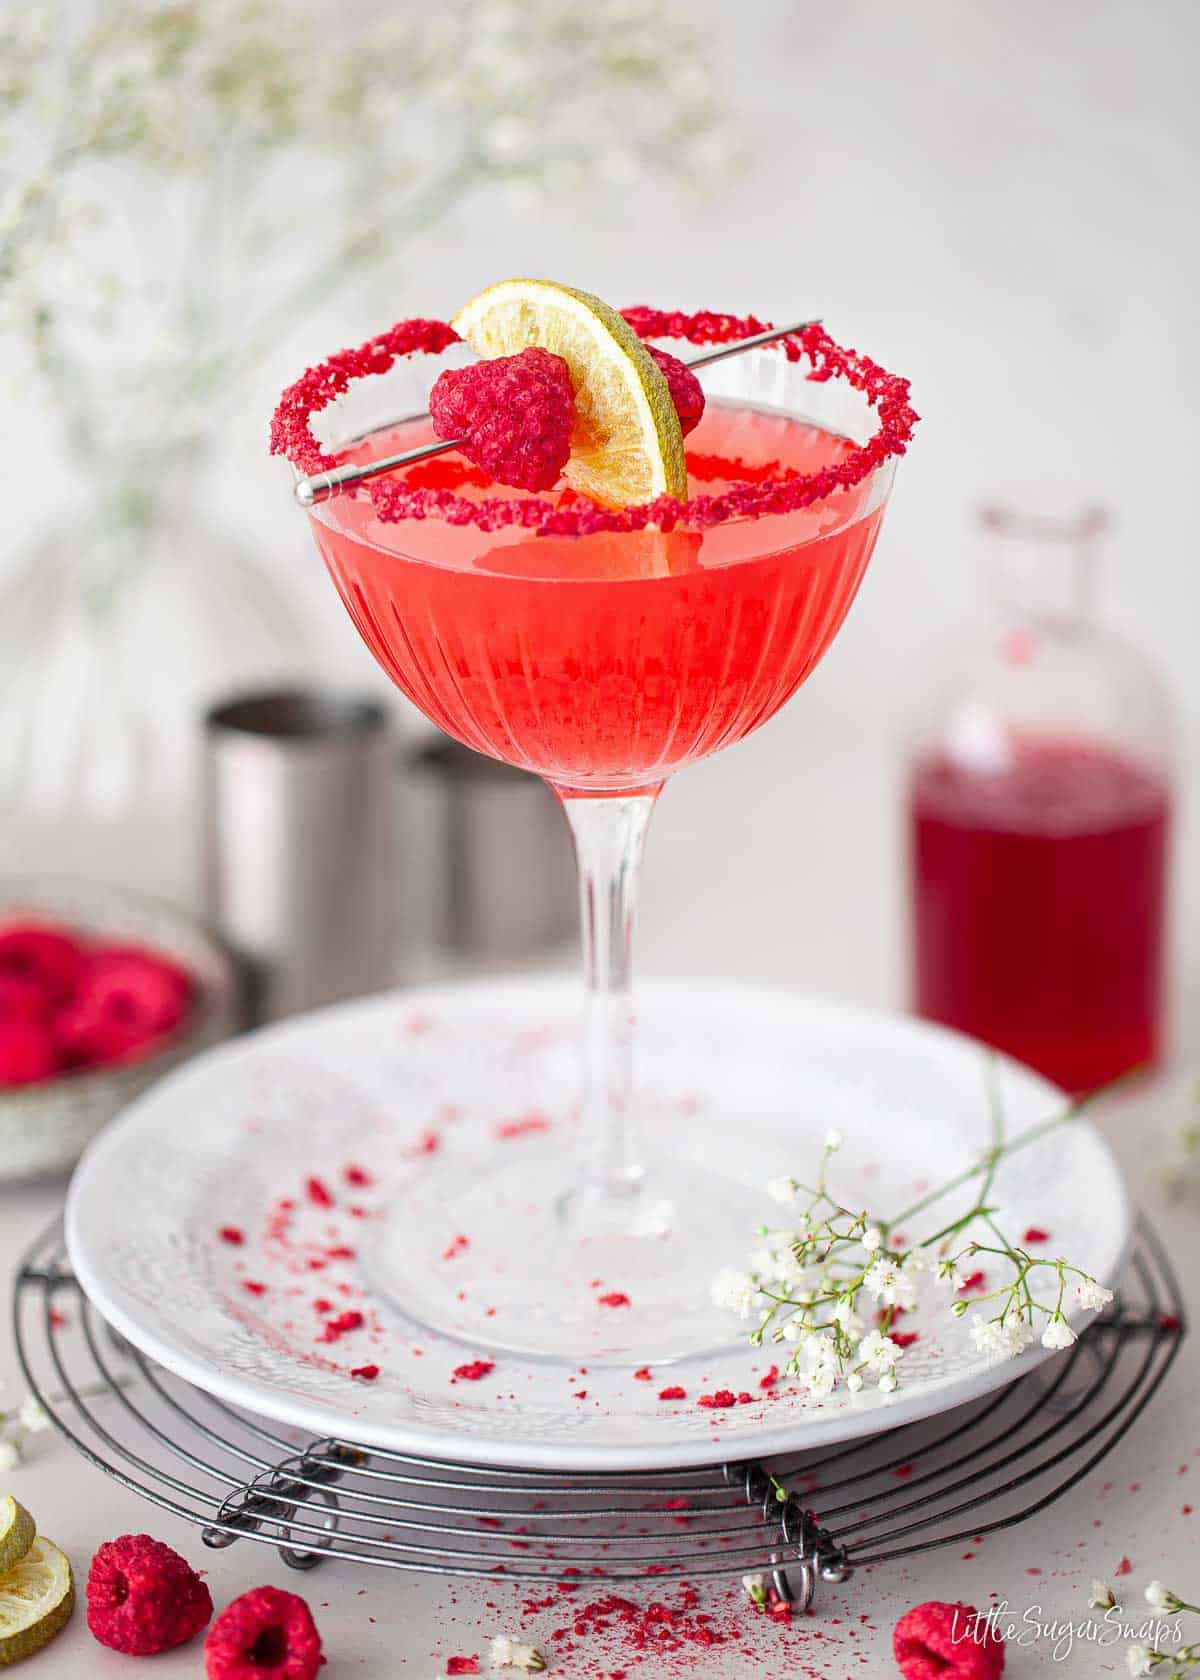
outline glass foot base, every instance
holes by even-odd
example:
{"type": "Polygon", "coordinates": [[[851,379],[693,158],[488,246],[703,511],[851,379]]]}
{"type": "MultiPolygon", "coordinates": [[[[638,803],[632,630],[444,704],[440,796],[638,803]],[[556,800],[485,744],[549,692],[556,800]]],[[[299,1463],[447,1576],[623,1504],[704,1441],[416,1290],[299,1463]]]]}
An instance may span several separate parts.
{"type": "Polygon", "coordinates": [[[562,1155],[543,1152],[467,1176],[460,1170],[435,1169],[402,1192],[382,1218],[363,1257],[373,1287],[408,1318],[469,1345],[477,1354],[505,1353],[560,1363],[574,1371],[591,1366],[656,1365],[718,1351],[744,1340],[750,1327],[710,1301],[712,1280],[723,1266],[746,1267],[756,1228],[766,1216],[762,1191],[692,1161],[652,1164],[638,1189],[625,1196],[606,1198],[564,1191],[562,1155]]]}

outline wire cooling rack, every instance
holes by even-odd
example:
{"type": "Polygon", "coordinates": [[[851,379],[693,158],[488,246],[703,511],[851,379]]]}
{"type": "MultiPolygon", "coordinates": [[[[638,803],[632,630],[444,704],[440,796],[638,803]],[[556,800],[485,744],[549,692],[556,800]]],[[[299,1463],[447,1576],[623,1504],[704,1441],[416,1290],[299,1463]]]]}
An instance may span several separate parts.
{"type": "Polygon", "coordinates": [[[1067,1351],[984,1400],[829,1451],[660,1473],[571,1475],[456,1466],[272,1426],[171,1376],[116,1336],[85,1298],[71,1272],[57,1225],[32,1246],[18,1271],[13,1306],[15,1339],[26,1380],[57,1428],[90,1462],[147,1500],[201,1527],[204,1543],[216,1549],[243,1539],[276,1547],[287,1565],[305,1571],[326,1558],[421,1573],[551,1582],[583,1574],[594,1584],[627,1583],[653,1576],[699,1578],[771,1572],[778,1592],[807,1609],[819,1581],[841,1581],[857,1568],[960,1542],[1026,1521],[1079,1484],[1136,1422],[1167,1374],[1187,1328],[1178,1284],[1152,1231],[1144,1225],[1116,1303],[1067,1351]]]}

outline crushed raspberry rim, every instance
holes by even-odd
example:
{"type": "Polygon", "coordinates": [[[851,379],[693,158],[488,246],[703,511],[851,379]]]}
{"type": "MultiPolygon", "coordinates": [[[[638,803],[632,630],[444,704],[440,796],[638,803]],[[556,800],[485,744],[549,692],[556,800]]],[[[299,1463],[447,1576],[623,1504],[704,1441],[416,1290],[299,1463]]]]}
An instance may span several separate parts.
{"type": "MultiPolygon", "coordinates": [[[[708,529],[730,521],[797,512],[841,489],[855,488],[887,460],[904,454],[919,418],[909,402],[909,380],[889,373],[861,353],[841,347],[816,323],[763,350],[776,350],[794,363],[806,357],[812,367],[806,378],[817,383],[839,378],[862,394],[879,419],[874,434],[839,461],[804,475],[784,472],[752,483],[740,481],[718,495],[699,495],[682,502],[668,496],[625,508],[608,508],[583,497],[567,507],[534,494],[470,500],[449,490],[411,487],[404,478],[382,475],[363,484],[381,523],[434,519],[491,532],[516,525],[542,536],[569,537],[679,528],[708,529]]],[[[339,458],[323,449],[311,430],[311,418],[334,402],[356,379],[386,373],[398,358],[419,354],[439,355],[460,339],[449,323],[419,317],[401,321],[355,349],[342,350],[308,370],[283,393],[270,424],[270,453],[284,456],[302,473],[311,474],[333,469],[339,458]]],[[[710,311],[688,313],[637,306],[621,312],[642,340],[682,340],[698,345],[726,344],[770,329],[771,322],[710,311]]]]}

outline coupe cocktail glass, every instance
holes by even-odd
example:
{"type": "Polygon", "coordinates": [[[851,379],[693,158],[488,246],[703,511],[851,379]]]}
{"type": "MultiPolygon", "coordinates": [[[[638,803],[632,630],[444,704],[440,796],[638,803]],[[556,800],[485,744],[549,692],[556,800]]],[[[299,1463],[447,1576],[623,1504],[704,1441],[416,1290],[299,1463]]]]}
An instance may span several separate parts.
{"type": "MultiPolygon", "coordinates": [[[[668,775],[740,739],[772,716],[814,669],[847,615],[875,544],[898,456],[913,425],[906,386],[811,328],[796,343],[745,353],[706,373],[707,413],[688,439],[689,499],[679,519],[603,514],[567,489],[540,500],[490,483],[459,455],[428,461],[312,508],[312,532],[343,602],[375,658],[399,688],[443,730],[481,752],[543,776],[562,802],[579,860],[587,1003],[576,1149],[563,1149],[563,1125],[472,1172],[435,1159],[399,1193],[371,1254],[374,1283],[411,1317],[475,1345],[579,1363],[675,1360],[729,1343],[729,1313],[709,1300],[713,1273],[741,1260],[763,1213],[761,1189],[742,1181],[728,1115],[712,1123],[702,1112],[642,1129],[635,1097],[631,949],[639,870],[648,821],[668,775]],[[597,1315],[597,1279],[630,1296],[619,1312],[597,1315]],[[442,1264],[448,1240],[468,1234],[469,1269],[442,1264]]],[[[409,323],[308,375],[283,398],[273,444],[306,473],[331,462],[370,460],[431,441],[431,423],[420,415],[438,371],[470,358],[456,343],[437,356],[407,354],[421,324],[409,323]],[[320,407],[320,450],[307,424],[320,407]]],[[[721,317],[670,318],[669,330],[699,343],[749,334],[760,324],[721,317]]],[[[663,342],[668,318],[631,311],[638,330],[663,342]]]]}

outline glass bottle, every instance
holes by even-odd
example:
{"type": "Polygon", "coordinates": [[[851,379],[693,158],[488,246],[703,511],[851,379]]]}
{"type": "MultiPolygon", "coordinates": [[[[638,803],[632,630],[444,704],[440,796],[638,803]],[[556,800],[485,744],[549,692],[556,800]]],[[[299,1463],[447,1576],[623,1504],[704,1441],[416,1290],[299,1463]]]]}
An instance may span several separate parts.
{"type": "Polygon", "coordinates": [[[981,632],[959,638],[937,673],[913,753],[907,787],[911,908],[912,992],[915,1011],[1011,1053],[1073,1093],[1094,1089],[1125,1071],[1154,1064],[1162,1053],[1168,844],[1171,808],[1171,706],[1155,661],[1096,621],[1095,601],[1099,556],[1111,521],[1097,504],[1051,513],[1023,505],[992,503],[980,511],[993,597],[992,622],[981,632]]]}

